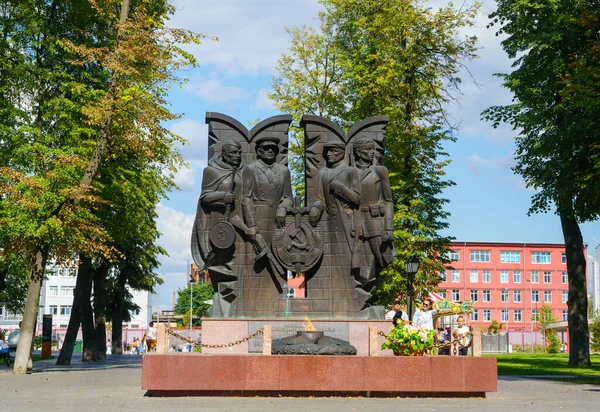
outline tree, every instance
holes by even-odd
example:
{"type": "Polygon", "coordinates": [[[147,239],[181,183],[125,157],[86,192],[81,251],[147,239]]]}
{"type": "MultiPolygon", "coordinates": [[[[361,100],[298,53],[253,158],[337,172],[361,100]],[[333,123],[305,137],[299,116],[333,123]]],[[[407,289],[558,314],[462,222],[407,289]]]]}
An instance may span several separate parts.
{"type": "Polygon", "coordinates": [[[128,0],[73,0],[61,2],[29,0],[20,2],[9,0],[2,22],[2,33],[11,40],[0,43],[3,48],[1,55],[17,56],[15,62],[0,64],[0,68],[14,83],[3,82],[1,89],[12,129],[2,129],[3,154],[0,159],[0,243],[10,251],[17,251],[33,262],[15,365],[15,373],[26,372],[46,260],[51,256],[59,261],[75,254],[112,261],[121,257],[95,212],[105,202],[98,194],[94,182],[101,166],[107,159],[118,158],[125,152],[135,151],[137,157],[163,170],[172,170],[182,160],[173,147],[178,138],[163,127],[161,123],[178,118],[166,108],[166,86],[178,81],[177,70],[196,61],[191,55],[180,48],[181,44],[199,41],[200,36],[181,30],[165,28],[163,23],[174,8],[166,0],[136,0],[130,10],[128,0]]]}
{"type": "Polygon", "coordinates": [[[325,10],[321,15],[321,35],[307,29],[291,31],[290,55],[283,55],[278,64],[278,74],[273,81],[273,91],[270,96],[278,109],[295,114],[304,112],[328,116],[345,128],[369,116],[388,114],[391,119],[386,129],[387,143],[386,164],[389,169],[395,204],[396,261],[384,272],[378,298],[382,302],[387,302],[407,290],[404,262],[415,254],[423,261],[415,283],[417,293],[433,289],[440,281],[439,274],[446,270],[449,238],[440,235],[440,231],[447,227],[447,213],[443,208],[447,200],[442,198],[442,191],[454,183],[444,179],[444,170],[449,162],[442,144],[455,140],[452,133],[455,128],[448,119],[447,106],[457,98],[460,83],[459,70],[464,67],[463,61],[476,56],[475,36],[458,37],[462,28],[472,26],[479,3],[457,10],[450,6],[433,11],[416,0],[322,0],[325,10]]]}
{"type": "Polygon", "coordinates": [[[591,333],[590,348],[595,352],[600,352],[600,317],[596,317],[593,322],[591,326],[591,333]]]}
{"type": "MultiPolygon", "coordinates": [[[[185,289],[180,289],[179,288],[177,302],[174,309],[175,314],[186,315],[187,313],[187,322],[189,322],[190,302],[190,293],[192,300],[192,309],[194,317],[193,324],[196,325],[200,325],[201,321],[198,319],[205,316],[211,305],[205,302],[212,300],[214,292],[212,284],[209,282],[203,284],[191,284],[185,289]]],[[[184,327],[188,326],[184,323],[184,327]]]]}
{"type": "Polygon", "coordinates": [[[497,320],[493,320],[489,326],[488,329],[488,333],[491,334],[498,334],[501,329],[503,328],[503,324],[500,322],[495,321],[497,320]]]}
{"type": "Polygon", "coordinates": [[[499,26],[497,33],[507,36],[502,45],[510,58],[514,60],[512,74],[499,74],[504,80],[504,86],[513,93],[513,104],[489,107],[483,114],[495,127],[501,122],[509,123],[517,133],[516,165],[513,170],[522,175],[527,186],[536,190],[528,214],[554,211],[559,217],[565,242],[569,283],[568,318],[570,347],[569,366],[590,365],[587,314],[586,267],[583,242],[579,223],[597,219],[600,211],[600,181],[597,176],[600,106],[597,98],[600,62],[597,52],[600,42],[597,35],[600,12],[600,3],[596,0],[553,0],[544,2],[499,0],[497,10],[491,14],[492,26],[499,26]]]}
{"type": "Polygon", "coordinates": [[[548,353],[560,353],[560,342],[556,330],[552,329],[547,329],[546,326],[559,320],[553,312],[551,307],[547,304],[543,304],[541,308],[541,318],[539,327],[544,335],[544,340],[546,345],[546,349],[548,353]]]}

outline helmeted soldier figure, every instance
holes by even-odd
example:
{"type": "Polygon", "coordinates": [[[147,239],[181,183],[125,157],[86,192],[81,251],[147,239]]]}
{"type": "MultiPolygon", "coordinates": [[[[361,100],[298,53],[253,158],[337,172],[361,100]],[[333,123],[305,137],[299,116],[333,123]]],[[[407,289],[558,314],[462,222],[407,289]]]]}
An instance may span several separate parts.
{"type": "MultiPolygon", "coordinates": [[[[256,243],[258,237],[270,248],[275,224],[284,225],[287,212],[293,205],[291,186],[291,176],[288,168],[276,161],[279,150],[279,137],[265,135],[256,140],[256,146],[257,160],[246,167],[243,174],[243,190],[242,209],[243,219],[248,228],[246,233],[250,241],[256,243]]],[[[283,301],[281,297],[285,273],[275,273],[272,266],[277,263],[265,257],[255,262],[254,267],[255,273],[250,273],[244,283],[253,282],[253,287],[244,289],[246,294],[238,308],[238,316],[262,316],[273,315],[283,310],[283,301]],[[254,295],[260,292],[260,296],[254,295]]]]}
{"type": "Polygon", "coordinates": [[[362,253],[360,276],[359,280],[363,285],[364,290],[370,295],[377,285],[377,275],[392,262],[394,255],[393,241],[394,237],[393,226],[393,219],[394,209],[388,169],[384,166],[373,164],[376,152],[374,140],[368,138],[359,138],[354,143],[355,167],[359,170],[361,184],[360,219],[361,230],[360,234],[362,253]]]}

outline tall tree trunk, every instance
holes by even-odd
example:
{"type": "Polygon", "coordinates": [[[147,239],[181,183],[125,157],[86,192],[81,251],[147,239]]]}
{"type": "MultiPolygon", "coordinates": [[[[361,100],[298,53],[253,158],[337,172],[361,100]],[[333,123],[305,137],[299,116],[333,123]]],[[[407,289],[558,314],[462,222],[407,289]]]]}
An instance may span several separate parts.
{"type": "Polygon", "coordinates": [[[83,338],[82,361],[93,361],[97,360],[95,356],[96,354],[96,346],[94,322],[94,314],[91,301],[92,295],[91,293],[92,289],[92,281],[95,276],[96,269],[91,266],[89,280],[87,284],[86,293],[84,297],[82,312],[82,334],[83,338]]]}
{"type": "Polygon", "coordinates": [[[107,263],[103,261],[98,269],[95,273],[94,280],[94,318],[95,322],[94,326],[95,330],[96,350],[96,359],[101,360],[106,360],[106,292],[105,288],[109,267],[107,263]]]}
{"type": "Polygon", "coordinates": [[[579,226],[576,220],[561,214],[560,218],[565,244],[569,284],[568,299],[568,318],[569,340],[570,345],[569,350],[569,366],[587,366],[591,365],[589,347],[589,334],[587,314],[588,304],[586,278],[586,260],[584,254],[583,241],[579,226]]]}
{"type": "Polygon", "coordinates": [[[78,271],[74,293],[74,298],[69,322],[67,330],[59,356],[56,363],[58,365],[70,365],[75,344],[82,318],[82,314],[85,297],[89,294],[86,289],[91,283],[90,279],[91,259],[81,255],[78,266],[78,271]]]}
{"type": "Polygon", "coordinates": [[[121,274],[117,280],[117,288],[115,292],[114,307],[112,317],[112,354],[123,354],[123,335],[122,331],[124,312],[125,280],[121,274]]]}
{"type": "Polygon", "coordinates": [[[35,255],[35,259],[34,266],[31,272],[27,296],[20,331],[13,372],[16,374],[26,374],[30,370],[32,365],[30,359],[38,313],[41,288],[44,276],[44,272],[48,255],[48,248],[44,247],[39,249],[35,255]]]}

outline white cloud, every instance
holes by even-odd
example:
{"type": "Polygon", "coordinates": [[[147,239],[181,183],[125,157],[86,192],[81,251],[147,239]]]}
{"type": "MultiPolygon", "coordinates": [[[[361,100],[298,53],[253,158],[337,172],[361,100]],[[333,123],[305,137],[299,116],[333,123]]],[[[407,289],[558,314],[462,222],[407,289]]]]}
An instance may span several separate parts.
{"type": "Polygon", "coordinates": [[[283,28],[313,23],[321,7],[316,0],[231,0],[218,2],[203,0],[176,0],[177,11],[171,20],[170,26],[184,28],[210,36],[218,36],[218,41],[205,40],[199,47],[195,45],[186,48],[196,56],[201,66],[215,65],[221,73],[237,75],[272,72],[281,53],[287,49],[288,37],[283,28]]]}
{"type": "Polygon", "coordinates": [[[214,78],[204,80],[192,80],[184,85],[182,89],[202,98],[207,102],[212,103],[221,103],[236,102],[240,100],[245,100],[250,97],[250,93],[241,87],[224,85],[221,80],[214,78]]]}
{"type": "Polygon", "coordinates": [[[188,140],[190,144],[185,146],[179,145],[178,147],[187,161],[200,160],[206,160],[208,151],[208,126],[199,120],[189,119],[185,119],[170,126],[170,131],[188,140]]]}
{"type": "Polygon", "coordinates": [[[477,154],[474,154],[468,157],[468,160],[471,165],[476,166],[493,169],[505,171],[509,171],[515,164],[514,155],[511,151],[510,153],[504,156],[498,156],[490,158],[485,158],[477,154]]]}
{"type": "Polygon", "coordinates": [[[174,181],[177,186],[183,191],[192,191],[195,187],[195,173],[193,169],[188,167],[183,167],[176,171],[174,175],[174,181]]]}
{"type": "Polygon", "coordinates": [[[191,233],[195,216],[191,214],[186,214],[159,203],[156,209],[158,216],[157,223],[157,227],[161,235],[157,243],[164,248],[170,255],[161,259],[162,264],[161,268],[167,272],[187,267],[185,263],[191,259],[190,245],[191,233]]]}
{"type": "Polygon", "coordinates": [[[273,108],[273,102],[269,99],[268,95],[268,91],[265,89],[261,89],[258,93],[256,99],[254,108],[255,110],[266,109],[272,110],[273,108]]]}

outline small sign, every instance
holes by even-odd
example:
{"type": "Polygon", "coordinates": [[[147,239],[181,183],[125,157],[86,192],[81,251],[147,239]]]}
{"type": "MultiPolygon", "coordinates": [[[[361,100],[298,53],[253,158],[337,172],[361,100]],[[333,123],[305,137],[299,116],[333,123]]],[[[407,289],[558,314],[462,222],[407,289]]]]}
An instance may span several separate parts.
{"type": "Polygon", "coordinates": [[[43,315],[42,336],[42,342],[52,342],[52,314],[45,314],[43,315]]]}
{"type": "MultiPolygon", "coordinates": [[[[250,335],[267,325],[272,325],[272,340],[280,339],[284,337],[296,335],[297,331],[304,331],[302,319],[296,321],[274,322],[248,321],[248,334],[250,335]]],[[[349,327],[347,322],[325,322],[313,321],[313,325],[317,331],[322,331],[327,336],[347,341],[349,341],[349,327]]],[[[248,353],[263,353],[263,338],[261,334],[249,340],[248,353]]]]}

